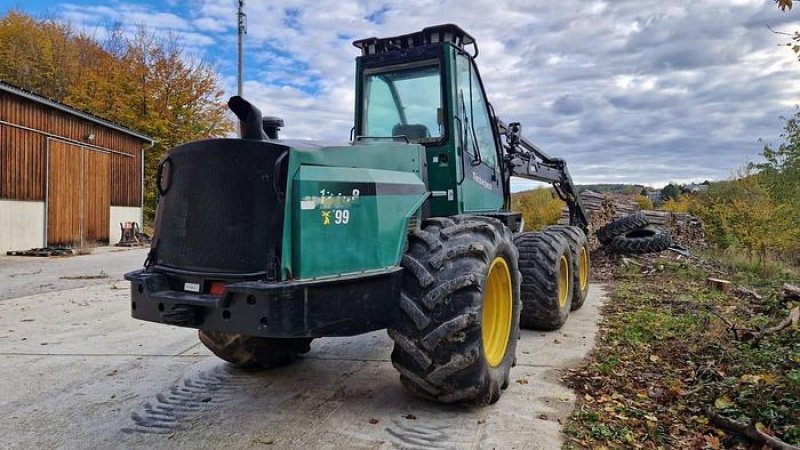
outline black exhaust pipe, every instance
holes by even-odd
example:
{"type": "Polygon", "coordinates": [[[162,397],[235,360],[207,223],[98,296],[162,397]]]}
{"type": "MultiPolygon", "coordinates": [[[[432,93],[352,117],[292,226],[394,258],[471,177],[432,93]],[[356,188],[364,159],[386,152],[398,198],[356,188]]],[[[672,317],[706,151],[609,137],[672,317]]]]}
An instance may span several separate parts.
{"type": "Polygon", "coordinates": [[[232,112],[236,115],[240,122],[240,135],[242,139],[261,140],[270,140],[265,132],[262,121],[262,113],[258,108],[240,96],[233,96],[228,100],[228,105],[232,112]]]}

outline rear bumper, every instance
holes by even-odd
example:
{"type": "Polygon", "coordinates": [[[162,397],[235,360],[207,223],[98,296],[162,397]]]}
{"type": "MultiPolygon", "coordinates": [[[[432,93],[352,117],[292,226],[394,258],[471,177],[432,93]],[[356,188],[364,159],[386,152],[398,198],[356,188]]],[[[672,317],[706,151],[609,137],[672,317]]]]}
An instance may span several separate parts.
{"type": "Polygon", "coordinates": [[[400,295],[402,268],[396,267],[380,271],[323,280],[272,282],[247,281],[228,284],[222,296],[184,292],[171,289],[169,275],[160,272],[141,270],[127,273],[124,278],[131,282],[132,317],[148,321],[208,330],[267,337],[303,337],[350,336],[387,327],[394,317],[400,295]]]}

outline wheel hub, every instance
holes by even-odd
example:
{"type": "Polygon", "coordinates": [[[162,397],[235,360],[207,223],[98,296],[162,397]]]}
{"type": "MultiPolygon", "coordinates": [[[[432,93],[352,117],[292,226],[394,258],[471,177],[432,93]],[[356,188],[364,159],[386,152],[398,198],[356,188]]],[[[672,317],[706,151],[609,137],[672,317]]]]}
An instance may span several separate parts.
{"type": "Polygon", "coordinates": [[[502,361],[505,355],[511,330],[513,293],[510,273],[507,263],[503,258],[497,257],[492,262],[488,274],[485,288],[481,323],[483,348],[488,364],[492,367],[498,366],[502,361]]]}

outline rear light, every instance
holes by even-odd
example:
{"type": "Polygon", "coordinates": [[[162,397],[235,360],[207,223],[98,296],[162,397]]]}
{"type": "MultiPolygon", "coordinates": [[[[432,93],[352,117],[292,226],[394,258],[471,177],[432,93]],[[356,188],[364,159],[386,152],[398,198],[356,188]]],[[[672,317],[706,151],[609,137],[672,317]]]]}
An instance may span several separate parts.
{"type": "Polygon", "coordinates": [[[209,294],[213,295],[222,296],[224,293],[226,284],[224,283],[226,282],[218,281],[214,281],[210,283],[209,294]]]}

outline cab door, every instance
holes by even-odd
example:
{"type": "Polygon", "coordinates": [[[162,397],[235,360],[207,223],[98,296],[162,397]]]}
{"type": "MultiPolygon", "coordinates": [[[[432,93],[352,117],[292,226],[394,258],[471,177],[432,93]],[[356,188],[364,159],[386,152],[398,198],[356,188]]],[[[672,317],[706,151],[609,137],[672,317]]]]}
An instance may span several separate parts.
{"type": "Polygon", "coordinates": [[[465,53],[456,53],[455,58],[456,86],[455,99],[457,123],[457,129],[460,157],[463,177],[459,185],[459,198],[462,203],[462,212],[490,212],[500,210],[504,204],[501,164],[498,157],[498,140],[479,75],[471,59],[465,53]]]}

